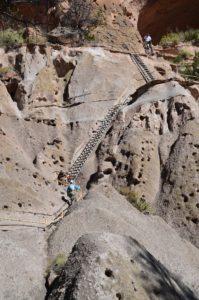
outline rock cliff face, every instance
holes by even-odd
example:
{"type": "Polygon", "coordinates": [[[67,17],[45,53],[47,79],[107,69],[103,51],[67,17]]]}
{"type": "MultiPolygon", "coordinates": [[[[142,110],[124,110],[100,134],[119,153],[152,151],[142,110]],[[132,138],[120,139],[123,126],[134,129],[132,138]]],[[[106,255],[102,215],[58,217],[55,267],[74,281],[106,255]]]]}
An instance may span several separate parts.
{"type": "MultiPolygon", "coordinates": [[[[45,47],[23,47],[13,52],[1,52],[1,64],[11,70],[2,77],[0,88],[1,167],[0,172],[1,202],[1,228],[7,230],[8,226],[17,231],[15,249],[21,248],[28,254],[22,257],[24,272],[20,273],[18,281],[12,280],[13,293],[8,293],[8,287],[5,283],[1,289],[1,296],[11,300],[16,293],[23,299],[44,299],[45,291],[42,285],[47,267],[45,235],[40,228],[30,232],[36,236],[33,242],[23,244],[21,238],[29,235],[28,226],[43,228],[61,208],[67,200],[66,194],[58,183],[57,179],[59,174],[68,170],[98,126],[109,108],[113,106],[123,91],[127,88],[132,97],[128,106],[124,107],[104,139],[81,172],[79,180],[84,194],[94,183],[103,182],[117,188],[125,186],[133,190],[139,198],[150,203],[154,211],[165,219],[174,229],[170,228],[161,218],[143,216],[112,189],[99,184],[99,189],[89,193],[88,200],[79,204],[76,211],[73,208],[51,237],[49,252],[50,261],[55,259],[58,254],[64,253],[68,256],[77,239],[87,232],[110,232],[123,235],[127,234],[138,241],[173,274],[188,287],[181,292],[185,300],[190,288],[197,296],[198,287],[197,282],[198,250],[192,245],[180,239],[175,230],[198,247],[198,150],[198,97],[197,86],[183,87],[183,82],[166,79],[173,76],[171,69],[166,65],[165,75],[161,76],[153,67],[161,65],[161,61],[154,62],[150,59],[142,57],[157,79],[152,85],[146,85],[140,73],[127,54],[114,53],[100,48],[70,48],[61,46],[45,47]],[[34,262],[39,258],[43,254],[40,267],[31,272],[33,265],[30,261],[31,254],[34,262]],[[35,243],[39,245],[38,251],[33,251],[35,243]],[[20,293],[24,288],[25,283],[26,289],[22,298],[20,293]],[[183,259],[183,263],[179,261],[179,250],[183,259]],[[32,288],[37,290],[37,294],[32,295],[32,288]],[[110,199],[110,203],[104,198],[103,193],[110,199]],[[29,284],[33,275],[34,280],[29,284]],[[165,236],[164,243],[161,236],[165,236]],[[22,233],[21,226],[25,227],[22,233]]],[[[11,246],[12,234],[1,233],[1,239],[9,246],[1,250],[3,263],[14,252],[11,246]]],[[[21,260],[14,260],[12,271],[15,275],[21,264],[21,260]]],[[[140,293],[146,295],[143,282],[138,284],[140,293]]],[[[1,274],[7,282],[11,275],[11,269],[5,274],[1,274]]],[[[113,288],[115,295],[124,292],[113,288]]]]}
{"type": "Polygon", "coordinates": [[[152,88],[134,103],[124,110],[123,116],[114,124],[106,138],[98,149],[97,154],[99,163],[98,174],[94,178],[100,178],[101,173],[111,181],[115,187],[127,185],[133,187],[134,191],[142,198],[148,200],[167,221],[175,226],[184,237],[188,237],[198,246],[199,241],[197,236],[198,226],[198,142],[197,134],[198,130],[198,102],[192,97],[190,92],[182,88],[178,83],[173,82],[160,85],[152,88]],[[152,97],[155,102],[153,105],[144,104],[145,97],[152,97]],[[165,101],[156,101],[162,97],[165,101]],[[140,101],[143,107],[138,107],[140,101]]]}
{"type": "MultiPolygon", "coordinates": [[[[199,239],[198,235],[199,215],[199,88],[197,83],[184,81],[161,56],[147,57],[143,55],[140,35],[137,31],[137,20],[142,35],[146,32],[145,24],[151,24],[151,31],[157,41],[162,33],[161,25],[154,30],[152,19],[161,10],[163,14],[169,9],[162,1],[114,1],[96,0],[96,8],[102,8],[106,23],[94,29],[96,40],[78,48],[54,44],[40,45],[29,45],[10,50],[0,49],[0,65],[2,69],[0,85],[0,140],[1,144],[0,159],[0,260],[1,264],[0,279],[2,283],[0,290],[0,299],[12,300],[69,299],[130,299],[199,300],[199,239]],[[124,90],[129,94],[129,104],[123,106],[105,136],[82,169],[77,181],[81,186],[82,191],[78,196],[79,201],[70,207],[67,195],[58,179],[63,173],[68,171],[98,127],[109,109],[116,104],[124,90]],[[139,51],[155,80],[147,84],[128,53],[139,51]],[[135,200],[150,207],[148,215],[140,212],[121,195],[122,188],[133,193],[135,200]],[[54,281],[52,266],[60,254],[69,258],[62,272],[54,281]]],[[[171,3],[172,11],[168,13],[170,23],[178,7],[185,9],[187,1],[171,3]]],[[[167,26],[166,19],[162,16],[165,31],[167,26]]]]}

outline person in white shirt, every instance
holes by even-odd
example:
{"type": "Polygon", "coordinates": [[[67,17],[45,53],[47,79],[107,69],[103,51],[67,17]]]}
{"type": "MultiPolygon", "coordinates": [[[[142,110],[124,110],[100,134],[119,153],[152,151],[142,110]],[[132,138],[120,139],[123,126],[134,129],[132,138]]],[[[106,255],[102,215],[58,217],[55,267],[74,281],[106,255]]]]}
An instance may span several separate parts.
{"type": "Polygon", "coordinates": [[[144,41],[145,47],[146,49],[150,49],[152,55],[153,52],[152,45],[152,36],[151,38],[150,34],[146,34],[148,35],[144,36],[144,41]]]}

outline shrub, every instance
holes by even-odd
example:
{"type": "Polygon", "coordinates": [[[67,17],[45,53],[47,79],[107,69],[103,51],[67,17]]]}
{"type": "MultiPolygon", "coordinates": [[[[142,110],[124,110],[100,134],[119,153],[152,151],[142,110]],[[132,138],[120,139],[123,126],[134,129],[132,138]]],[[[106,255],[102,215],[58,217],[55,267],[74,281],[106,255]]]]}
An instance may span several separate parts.
{"type": "Polygon", "coordinates": [[[185,78],[186,76],[199,79],[199,52],[196,52],[193,60],[192,64],[185,64],[181,65],[179,70],[182,75],[186,75],[185,78]]]}
{"type": "Polygon", "coordinates": [[[67,260],[65,255],[63,254],[58,254],[54,261],[54,264],[57,266],[63,266],[65,264],[66,260],[67,260]]]}
{"type": "Polygon", "coordinates": [[[0,46],[11,47],[12,47],[16,45],[22,45],[24,42],[23,35],[23,31],[22,29],[16,30],[14,30],[10,28],[9,28],[4,31],[0,32],[0,46]]]}
{"type": "Polygon", "coordinates": [[[88,31],[87,30],[84,34],[85,39],[88,41],[94,41],[95,40],[95,36],[96,35],[92,34],[92,32],[88,31]]]}
{"type": "Polygon", "coordinates": [[[40,34],[40,35],[35,36],[31,36],[26,39],[26,43],[33,44],[41,45],[46,44],[47,40],[46,36],[40,34]]]}
{"type": "Polygon", "coordinates": [[[63,254],[58,254],[55,259],[51,263],[49,262],[46,272],[47,274],[49,273],[52,268],[53,270],[56,274],[59,274],[61,270],[65,264],[67,260],[67,257],[63,254]]]}
{"type": "Polygon", "coordinates": [[[193,41],[198,42],[199,40],[199,29],[195,30],[193,29],[189,29],[191,30],[185,31],[184,36],[184,40],[187,41],[193,41]]]}
{"type": "Polygon", "coordinates": [[[0,77],[1,77],[10,71],[10,68],[8,67],[0,67],[0,77]]]}
{"type": "Polygon", "coordinates": [[[163,46],[174,46],[178,44],[181,40],[181,37],[179,33],[170,33],[166,35],[165,35],[161,38],[160,43],[163,46]]]}
{"type": "Polygon", "coordinates": [[[120,187],[119,190],[120,194],[124,195],[129,202],[137,209],[141,212],[148,214],[150,213],[151,214],[155,212],[153,210],[149,203],[145,202],[147,201],[141,197],[140,196],[137,192],[132,190],[128,187],[120,187]]]}
{"type": "Polygon", "coordinates": [[[184,32],[172,32],[165,35],[161,38],[160,43],[163,47],[166,46],[174,46],[180,43],[181,42],[197,42],[195,43],[199,42],[199,29],[191,29],[184,32]]]}
{"type": "Polygon", "coordinates": [[[183,60],[187,60],[191,55],[192,54],[186,51],[182,50],[183,51],[180,51],[178,55],[175,57],[174,62],[175,63],[179,63],[183,61],[183,60]]]}

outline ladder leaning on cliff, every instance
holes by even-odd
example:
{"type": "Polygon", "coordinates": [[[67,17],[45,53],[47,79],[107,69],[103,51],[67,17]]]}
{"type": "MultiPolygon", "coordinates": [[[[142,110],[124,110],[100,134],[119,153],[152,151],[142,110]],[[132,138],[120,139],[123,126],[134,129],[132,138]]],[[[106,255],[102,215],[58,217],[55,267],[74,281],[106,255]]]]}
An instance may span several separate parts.
{"type": "MultiPolygon", "coordinates": [[[[103,120],[102,119],[101,124],[86,145],[81,153],[75,161],[72,166],[69,170],[68,173],[63,176],[66,181],[65,183],[66,185],[68,181],[69,183],[69,179],[76,180],[82,168],[92,153],[96,148],[104,137],[111,125],[113,120],[115,119],[124,105],[128,104],[130,96],[130,89],[126,88],[122,93],[116,102],[116,103],[113,107],[109,109],[103,120]]],[[[148,83],[154,80],[153,76],[142,60],[138,54],[132,54],[130,55],[131,59],[136,66],[146,82],[147,83],[148,83]]]]}

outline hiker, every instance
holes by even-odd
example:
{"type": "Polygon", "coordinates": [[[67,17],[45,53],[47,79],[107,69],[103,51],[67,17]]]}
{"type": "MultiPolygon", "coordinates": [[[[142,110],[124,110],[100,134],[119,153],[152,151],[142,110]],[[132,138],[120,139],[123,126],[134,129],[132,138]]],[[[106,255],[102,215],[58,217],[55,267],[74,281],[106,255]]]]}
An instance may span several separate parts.
{"type": "Polygon", "coordinates": [[[70,198],[71,202],[71,205],[73,201],[76,201],[76,192],[80,190],[80,186],[75,184],[74,184],[73,180],[70,180],[70,182],[68,186],[64,188],[67,192],[67,196],[70,198]]]}
{"type": "Polygon", "coordinates": [[[150,35],[149,36],[149,32],[144,38],[144,43],[145,49],[146,49],[150,50],[151,54],[153,54],[152,43],[152,39],[150,35]]]}

